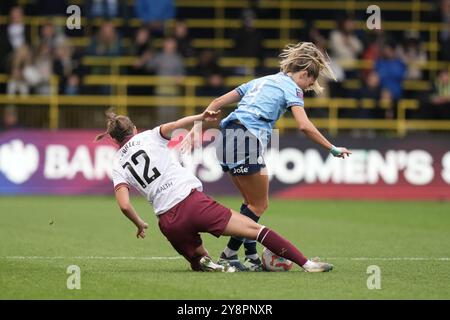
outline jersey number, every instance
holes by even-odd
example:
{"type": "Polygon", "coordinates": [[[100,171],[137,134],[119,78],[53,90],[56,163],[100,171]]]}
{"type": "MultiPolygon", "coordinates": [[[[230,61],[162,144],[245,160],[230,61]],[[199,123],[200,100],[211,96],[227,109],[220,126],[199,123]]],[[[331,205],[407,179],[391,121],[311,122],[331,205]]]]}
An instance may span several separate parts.
{"type": "Polygon", "coordinates": [[[146,182],[143,181],[134,168],[131,163],[127,162],[123,165],[123,169],[128,169],[133,176],[140,185],[145,188],[156,179],[161,175],[156,167],[152,168],[153,174],[150,178],[149,174],[150,158],[144,150],[140,150],[132,155],[131,160],[135,166],[139,164],[138,157],[142,155],[142,157],[145,161],[144,168],[142,176],[146,182]]]}

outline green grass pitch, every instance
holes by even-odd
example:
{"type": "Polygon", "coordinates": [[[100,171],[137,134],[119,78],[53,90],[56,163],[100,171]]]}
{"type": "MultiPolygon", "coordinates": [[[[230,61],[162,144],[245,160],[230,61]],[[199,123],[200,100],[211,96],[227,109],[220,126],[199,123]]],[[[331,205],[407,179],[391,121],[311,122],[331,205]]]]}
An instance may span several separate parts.
{"type": "MultiPolygon", "coordinates": [[[[276,273],[247,273],[227,274],[190,272],[187,263],[178,256],[160,232],[150,207],[141,199],[133,199],[134,206],[150,225],[145,239],[135,239],[135,227],[122,215],[112,197],[0,197],[0,299],[450,299],[450,203],[426,202],[305,201],[272,200],[268,211],[261,221],[291,240],[309,257],[318,256],[333,263],[336,269],[329,273],[308,274],[295,267],[290,272],[276,273]],[[66,286],[68,265],[78,265],[81,270],[81,290],[69,290],[66,286]],[[381,289],[369,290],[367,286],[369,265],[378,265],[381,272],[381,289]],[[157,257],[175,257],[172,259],[157,259],[157,257]]],[[[203,239],[212,257],[217,258],[227,239],[204,235],[203,239]]],[[[240,208],[239,198],[217,198],[231,208],[240,208]]]]}

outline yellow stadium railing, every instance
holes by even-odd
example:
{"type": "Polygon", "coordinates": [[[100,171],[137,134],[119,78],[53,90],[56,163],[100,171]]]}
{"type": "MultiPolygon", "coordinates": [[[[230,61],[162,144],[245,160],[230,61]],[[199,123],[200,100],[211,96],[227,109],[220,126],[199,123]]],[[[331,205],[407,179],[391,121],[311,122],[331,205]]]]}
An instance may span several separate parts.
{"type": "MultiPolygon", "coordinates": [[[[326,1],[322,0],[316,1],[296,0],[292,1],[286,0],[277,1],[273,0],[260,0],[258,4],[260,8],[273,9],[281,8],[284,5],[291,9],[305,9],[340,10],[344,9],[365,10],[369,5],[378,4],[386,10],[405,11],[430,11],[434,8],[433,4],[425,0],[401,1],[391,1],[387,2],[375,1],[348,0],[344,1],[326,1]],[[414,6],[414,2],[420,3],[420,7],[414,6]]],[[[221,1],[215,0],[207,2],[203,0],[179,0],[175,2],[177,7],[218,7],[222,6],[228,8],[246,8],[251,5],[251,1],[247,0],[233,0],[221,1]]]]}
{"type": "MultiPolygon", "coordinates": [[[[82,64],[89,66],[109,66],[113,65],[122,66],[132,66],[135,61],[136,61],[137,57],[133,56],[109,57],[95,56],[85,56],[82,60],[82,64]]],[[[248,67],[254,69],[259,65],[258,59],[249,57],[220,57],[218,60],[219,65],[223,67],[248,67]]],[[[340,61],[340,66],[342,66],[344,70],[365,70],[373,68],[373,61],[369,60],[352,60],[350,61],[340,61]]],[[[431,61],[413,63],[407,66],[410,67],[415,67],[424,70],[435,70],[433,71],[449,68],[450,63],[442,61],[431,61]]],[[[279,68],[279,58],[265,58],[263,61],[263,66],[270,68],[279,68]]],[[[185,58],[184,62],[186,67],[191,67],[195,66],[198,60],[194,57],[190,58],[185,58]]]]}
{"type": "MultiPolygon", "coordinates": [[[[135,57],[129,56],[113,58],[103,57],[94,57],[88,56],[83,58],[82,64],[88,66],[109,66],[111,75],[121,75],[120,68],[125,67],[132,66],[136,59],[135,57]]],[[[223,57],[218,60],[219,65],[223,67],[235,67],[233,68],[243,67],[247,69],[249,75],[254,75],[256,67],[259,65],[258,59],[254,58],[235,58],[223,57]]],[[[431,82],[424,80],[405,80],[403,86],[405,90],[420,91],[429,91],[431,88],[431,82]]],[[[356,60],[358,61],[340,62],[344,70],[368,70],[373,68],[373,62],[368,60],[356,60]]],[[[424,63],[419,63],[410,65],[424,70],[433,71],[444,69],[450,70],[450,63],[437,61],[429,61],[424,63]]],[[[359,89],[362,83],[358,80],[343,80],[343,86],[347,89],[359,89]]],[[[263,65],[268,68],[279,68],[279,60],[276,58],[267,58],[263,60],[263,65]]],[[[186,58],[185,63],[186,67],[191,67],[195,66],[197,60],[194,58],[186,58]]]]}
{"type": "MultiPolygon", "coordinates": [[[[138,76],[114,76],[86,76],[83,82],[88,85],[106,85],[115,87],[115,94],[103,96],[93,95],[66,96],[56,94],[59,80],[54,76],[51,82],[52,94],[45,96],[20,96],[0,95],[0,105],[7,105],[11,104],[28,106],[39,105],[46,105],[49,109],[49,127],[56,130],[59,126],[60,106],[69,106],[89,107],[96,106],[114,106],[121,114],[127,114],[129,107],[157,107],[174,106],[183,110],[186,115],[197,113],[197,108],[205,108],[215,97],[196,97],[195,92],[197,87],[204,84],[204,79],[197,77],[185,77],[180,84],[184,89],[185,94],[181,96],[166,97],[162,96],[127,96],[126,89],[129,85],[138,86],[149,86],[165,84],[173,84],[176,79],[172,77],[138,76]]],[[[336,135],[341,129],[372,129],[393,130],[400,136],[405,135],[408,130],[443,130],[450,131],[450,120],[406,120],[406,111],[417,109],[419,104],[417,100],[400,100],[397,106],[397,117],[393,119],[353,119],[339,118],[338,113],[340,109],[373,108],[378,104],[371,99],[315,98],[305,98],[305,104],[307,108],[319,108],[328,110],[328,118],[313,119],[314,123],[320,128],[329,130],[331,134],[336,135]]],[[[298,127],[295,120],[286,116],[277,123],[277,127],[282,130],[298,127]]],[[[252,78],[228,77],[226,85],[235,86],[252,78]]],[[[391,108],[390,103],[381,104],[381,108],[391,108]]],[[[0,75],[0,81],[6,81],[7,77],[0,75]]]]}

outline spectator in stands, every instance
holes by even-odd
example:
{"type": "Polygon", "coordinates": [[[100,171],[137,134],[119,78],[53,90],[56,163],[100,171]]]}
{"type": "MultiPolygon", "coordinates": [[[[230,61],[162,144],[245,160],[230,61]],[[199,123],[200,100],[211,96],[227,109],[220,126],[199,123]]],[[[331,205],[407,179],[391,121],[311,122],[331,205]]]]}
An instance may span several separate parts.
{"type": "Polygon", "coordinates": [[[263,57],[263,52],[262,43],[263,39],[258,29],[254,27],[255,14],[253,10],[249,9],[245,9],[242,13],[242,28],[237,29],[237,33],[234,38],[234,44],[233,55],[240,57],[255,57],[261,60],[263,57]]]}
{"type": "Polygon", "coordinates": [[[135,12],[137,17],[144,22],[149,25],[153,34],[157,36],[163,34],[164,30],[164,22],[175,17],[175,11],[174,0],[135,0],[135,12]]]}
{"type": "Polygon", "coordinates": [[[8,105],[10,106],[5,107],[3,111],[3,116],[0,123],[0,132],[3,132],[19,128],[18,119],[18,113],[16,107],[12,105],[8,105]]]}
{"type": "Polygon", "coordinates": [[[364,44],[365,48],[361,58],[364,60],[369,62],[368,66],[362,69],[361,75],[364,81],[373,70],[376,61],[380,58],[382,50],[384,44],[388,42],[386,33],[381,29],[375,29],[367,31],[365,39],[364,44]]]}
{"type": "Polygon", "coordinates": [[[52,53],[53,54],[58,46],[64,42],[65,42],[65,38],[63,34],[59,32],[56,32],[55,28],[53,24],[49,22],[47,22],[42,26],[39,39],[40,43],[49,46],[50,49],[52,53]]]}
{"type": "Polygon", "coordinates": [[[102,56],[108,56],[110,57],[119,56],[122,52],[121,42],[117,33],[115,27],[112,22],[104,22],[101,26],[99,31],[92,41],[87,51],[89,55],[102,56]]]}
{"type": "Polygon", "coordinates": [[[145,67],[151,58],[153,54],[153,43],[150,30],[146,27],[140,27],[136,32],[134,42],[132,46],[130,51],[130,55],[136,56],[136,60],[133,65],[131,71],[132,74],[148,74],[145,67]]]}
{"type": "Polygon", "coordinates": [[[68,77],[64,90],[64,94],[67,95],[78,95],[80,91],[80,78],[77,74],[73,73],[68,77]]]}
{"type": "Polygon", "coordinates": [[[207,82],[205,86],[199,87],[196,93],[200,96],[214,97],[221,96],[227,92],[228,92],[227,88],[225,86],[225,79],[222,73],[212,73],[207,77],[207,82]]]}
{"type": "Polygon", "coordinates": [[[145,54],[150,54],[153,50],[153,41],[152,36],[150,30],[146,27],[144,26],[137,29],[135,35],[134,42],[132,46],[130,51],[130,55],[137,56],[139,57],[145,54]]]}
{"type": "Polygon", "coordinates": [[[198,62],[196,66],[193,70],[193,75],[200,76],[207,78],[210,74],[215,73],[223,73],[222,69],[218,63],[218,57],[214,51],[209,49],[204,49],[199,55],[198,62]]]}
{"type": "Polygon", "coordinates": [[[406,67],[402,60],[399,59],[395,54],[394,43],[388,43],[384,45],[381,58],[376,61],[375,66],[375,70],[379,76],[382,89],[385,89],[389,91],[392,97],[392,99],[397,100],[402,97],[402,86],[406,73],[406,67]]]}
{"type": "Polygon", "coordinates": [[[13,50],[18,48],[24,45],[28,42],[28,39],[26,27],[23,21],[23,11],[21,7],[15,7],[11,9],[10,16],[10,22],[7,27],[7,40],[13,50]]]}
{"type": "Polygon", "coordinates": [[[169,37],[164,40],[163,48],[162,52],[158,53],[152,57],[146,65],[148,69],[155,71],[157,75],[162,76],[184,76],[185,74],[184,60],[178,52],[177,49],[177,43],[174,37],[169,37]]]}
{"type": "Polygon", "coordinates": [[[13,51],[20,48],[28,43],[29,43],[29,29],[25,25],[23,21],[23,11],[21,7],[16,6],[11,9],[10,13],[9,22],[6,28],[1,27],[0,36],[0,72],[5,72],[8,68],[8,63],[12,57],[13,51]]]}
{"type": "Polygon", "coordinates": [[[69,95],[76,95],[79,91],[79,85],[80,81],[78,71],[79,66],[77,62],[73,57],[73,48],[66,43],[59,45],[56,49],[53,64],[53,73],[59,77],[59,93],[69,95]]]}
{"type": "MultiPolygon", "coordinates": [[[[330,38],[330,48],[332,53],[332,57],[343,69],[347,65],[355,63],[358,58],[358,55],[362,53],[363,47],[362,43],[354,33],[354,23],[352,17],[348,16],[344,16],[346,17],[339,18],[337,24],[339,29],[331,31],[330,38]]],[[[357,74],[347,70],[346,75],[347,78],[354,78],[357,74]]]]}
{"type": "Polygon", "coordinates": [[[187,26],[186,21],[182,20],[177,20],[175,23],[174,32],[174,36],[177,42],[177,45],[179,53],[184,57],[191,57],[195,55],[194,49],[191,44],[192,40],[189,35],[189,30],[187,26]]]}
{"type": "MultiPolygon", "coordinates": [[[[360,100],[360,104],[353,114],[360,119],[364,119],[385,118],[385,111],[380,108],[379,103],[381,95],[381,91],[378,74],[372,70],[364,80],[361,88],[359,91],[358,97],[360,100]],[[374,104],[372,108],[367,108],[364,104],[367,100],[372,101],[374,104]]],[[[372,129],[353,129],[352,132],[352,136],[356,138],[364,137],[371,138],[375,137],[375,131],[372,129]]]]}
{"type": "Polygon", "coordinates": [[[439,55],[439,59],[449,61],[450,59],[450,0],[441,0],[440,7],[433,18],[432,22],[439,22],[446,25],[446,28],[442,28],[439,37],[440,46],[439,55]]]}
{"type": "Polygon", "coordinates": [[[29,48],[27,45],[23,45],[16,49],[13,54],[9,62],[10,70],[10,76],[7,85],[7,94],[12,95],[20,94],[21,95],[26,95],[29,93],[30,89],[29,83],[26,81],[32,76],[36,76],[36,72],[31,66],[31,53],[29,48]]]}
{"type": "Polygon", "coordinates": [[[89,14],[92,17],[113,18],[118,15],[119,8],[117,0],[91,0],[88,2],[89,14]]]}
{"type": "MultiPolygon", "coordinates": [[[[169,37],[164,40],[162,52],[156,54],[150,59],[146,66],[150,71],[154,71],[157,76],[158,76],[159,82],[155,89],[156,96],[177,96],[181,94],[180,85],[183,81],[183,77],[185,74],[185,70],[184,61],[181,55],[177,51],[177,43],[174,37],[169,37]],[[174,77],[174,80],[167,80],[167,76],[174,77]]],[[[158,122],[170,121],[178,116],[174,107],[166,106],[158,108],[158,122]]]]}
{"type": "MultiPolygon", "coordinates": [[[[101,25],[100,29],[95,37],[93,38],[89,47],[87,50],[87,54],[93,56],[116,57],[121,55],[122,51],[121,42],[116,30],[112,22],[106,22],[101,25]]],[[[110,66],[97,66],[90,68],[92,74],[106,74],[110,73],[110,66]]],[[[110,86],[102,86],[99,91],[103,94],[110,94],[110,86]]]]}
{"type": "Polygon", "coordinates": [[[402,45],[397,46],[396,53],[398,57],[402,60],[405,65],[407,65],[407,70],[405,78],[411,80],[422,80],[422,67],[426,64],[427,60],[427,56],[425,51],[421,47],[421,45],[418,32],[412,31],[406,32],[404,41],[402,45]]]}
{"type": "Polygon", "coordinates": [[[374,29],[366,32],[365,48],[362,57],[365,60],[375,61],[379,58],[386,39],[385,40],[385,35],[382,29],[374,29]]]}
{"type": "Polygon", "coordinates": [[[45,95],[49,95],[51,90],[50,83],[50,79],[52,74],[53,64],[51,52],[49,46],[44,44],[40,44],[38,48],[33,63],[32,67],[36,70],[39,76],[34,84],[33,82],[35,92],[36,94],[45,95]]]}
{"type": "Polygon", "coordinates": [[[166,20],[174,18],[175,14],[175,8],[173,0],[135,0],[135,11],[137,17],[145,22],[149,22],[156,21],[166,20]]]}
{"type": "Polygon", "coordinates": [[[439,119],[450,119],[450,78],[448,70],[441,70],[433,84],[433,92],[431,96],[431,101],[432,109],[431,113],[434,118],[439,119]]]}
{"type": "MultiPolygon", "coordinates": [[[[378,75],[375,71],[371,71],[365,79],[359,93],[359,99],[369,99],[374,101],[378,107],[378,103],[381,97],[380,79],[378,75]]],[[[380,112],[378,108],[374,109],[372,108],[362,108],[362,105],[357,111],[357,117],[366,119],[377,118],[383,117],[384,112],[380,112]]]]}

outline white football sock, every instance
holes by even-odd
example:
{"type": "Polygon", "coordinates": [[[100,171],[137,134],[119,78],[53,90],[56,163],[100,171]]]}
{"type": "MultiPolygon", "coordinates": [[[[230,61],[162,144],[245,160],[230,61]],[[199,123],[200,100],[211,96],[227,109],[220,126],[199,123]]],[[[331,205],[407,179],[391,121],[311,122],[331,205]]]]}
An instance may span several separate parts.
{"type": "Polygon", "coordinates": [[[246,255],[246,258],[253,260],[255,260],[259,259],[259,258],[258,254],[253,254],[249,255],[246,255]]]}
{"type": "Polygon", "coordinates": [[[316,265],[316,263],[310,260],[306,260],[308,261],[301,267],[315,267],[316,265]]]}
{"type": "Polygon", "coordinates": [[[232,256],[237,255],[238,251],[233,250],[227,247],[223,250],[223,252],[227,258],[232,256]]]}

